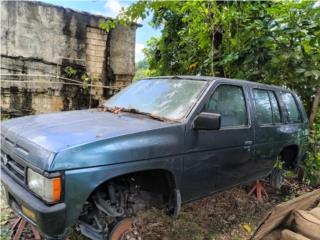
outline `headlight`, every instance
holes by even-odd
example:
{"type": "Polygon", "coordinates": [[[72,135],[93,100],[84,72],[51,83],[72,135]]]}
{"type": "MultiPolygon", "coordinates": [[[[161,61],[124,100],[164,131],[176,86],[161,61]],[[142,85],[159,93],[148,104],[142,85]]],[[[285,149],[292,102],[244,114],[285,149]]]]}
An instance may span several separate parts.
{"type": "Polygon", "coordinates": [[[39,196],[44,200],[51,203],[59,201],[61,197],[61,178],[59,177],[51,178],[47,178],[29,168],[28,169],[28,173],[27,177],[28,181],[28,185],[29,189],[33,191],[35,194],[39,196]]]}

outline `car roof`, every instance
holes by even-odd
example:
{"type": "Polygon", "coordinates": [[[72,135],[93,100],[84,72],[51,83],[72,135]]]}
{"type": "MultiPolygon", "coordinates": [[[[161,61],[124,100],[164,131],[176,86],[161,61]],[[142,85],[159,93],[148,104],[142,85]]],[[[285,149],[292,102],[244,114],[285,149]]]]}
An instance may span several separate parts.
{"type": "Polygon", "coordinates": [[[189,80],[208,81],[219,81],[242,84],[246,85],[250,85],[250,86],[259,88],[260,87],[268,88],[272,88],[284,91],[290,91],[288,88],[274,85],[265,84],[251,81],[238,79],[234,79],[218,77],[202,76],[182,75],[179,75],[175,76],[164,76],[148,77],[144,79],[151,79],[149,80],[156,79],[182,79],[189,80]]]}

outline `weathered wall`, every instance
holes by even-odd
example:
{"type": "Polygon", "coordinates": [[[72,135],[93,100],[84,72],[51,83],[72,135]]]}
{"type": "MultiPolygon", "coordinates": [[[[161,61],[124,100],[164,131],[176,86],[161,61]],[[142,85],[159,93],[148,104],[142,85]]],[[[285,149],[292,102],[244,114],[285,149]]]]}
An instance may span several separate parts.
{"type": "Polygon", "coordinates": [[[107,97],[113,91],[97,87],[90,90],[81,86],[61,84],[67,81],[60,78],[35,76],[33,75],[51,75],[63,77],[67,77],[65,71],[66,67],[70,66],[78,70],[76,76],[71,77],[80,80],[83,73],[87,73],[90,79],[94,79],[94,85],[121,86],[130,83],[134,74],[135,25],[126,28],[119,26],[107,33],[99,29],[99,22],[107,18],[39,2],[15,1],[2,2],[1,7],[1,97],[1,111],[22,114],[36,113],[84,108],[89,106],[90,93],[93,94],[91,103],[96,104],[99,99],[107,97]],[[16,76],[16,74],[27,74],[28,76],[16,76]],[[15,74],[15,76],[7,76],[7,74],[15,74]],[[46,83],[50,81],[56,83],[46,83]]]}

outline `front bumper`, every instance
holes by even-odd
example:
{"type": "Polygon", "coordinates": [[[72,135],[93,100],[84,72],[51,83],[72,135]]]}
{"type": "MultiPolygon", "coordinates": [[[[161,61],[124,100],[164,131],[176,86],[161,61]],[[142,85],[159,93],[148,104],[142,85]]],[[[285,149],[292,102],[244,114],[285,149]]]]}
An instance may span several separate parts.
{"type": "Polygon", "coordinates": [[[65,221],[66,207],[65,203],[61,203],[50,206],[47,205],[37,198],[31,193],[19,184],[2,169],[1,170],[1,181],[6,191],[7,195],[7,201],[10,207],[18,214],[24,218],[29,222],[37,227],[44,235],[52,237],[62,235],[64,234],[66,226],[65,225],[65,221]],[[29,212],[33,213],[28,216],[23,213],[22,209],[28,209],[28,213],[29,212]],[[33,215],[32,220],[30,215],[33,215]]]}

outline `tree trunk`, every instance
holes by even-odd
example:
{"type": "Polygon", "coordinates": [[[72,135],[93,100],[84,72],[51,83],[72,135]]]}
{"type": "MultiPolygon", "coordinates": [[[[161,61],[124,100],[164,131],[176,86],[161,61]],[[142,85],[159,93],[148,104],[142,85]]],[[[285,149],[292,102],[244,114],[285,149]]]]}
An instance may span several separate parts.
{"type": "Polygon", "coordinates": [[[210,70],[211,72],[211,76],[214,76],[214,64],[213,60],[214,56],[214,46],[215,30],[213,21],[212,10],[212,6],[211,2],[208,2],[207,9],[208,7],[208,22],[210,27],[211,35],[211,56],[209,57],[213,58],[211,60],[210,70]]]}
{"type": "Polygon", "coordinates": [[[212,33],[211,46],[211,59],[212,57],[211,62],[211,75],[214,76],[214,61],[213,63],[214,55],[214,32],[212,29],[212,33]]]}
{"type": "Polygon", "coordinates": [[[319,106],[320,98],[320,85],[319,83],[317,90],[316,95],[313,101],[311,112],[309,118],[309,126],[311,129],[315,120],[316,114],[319,106]]]}

